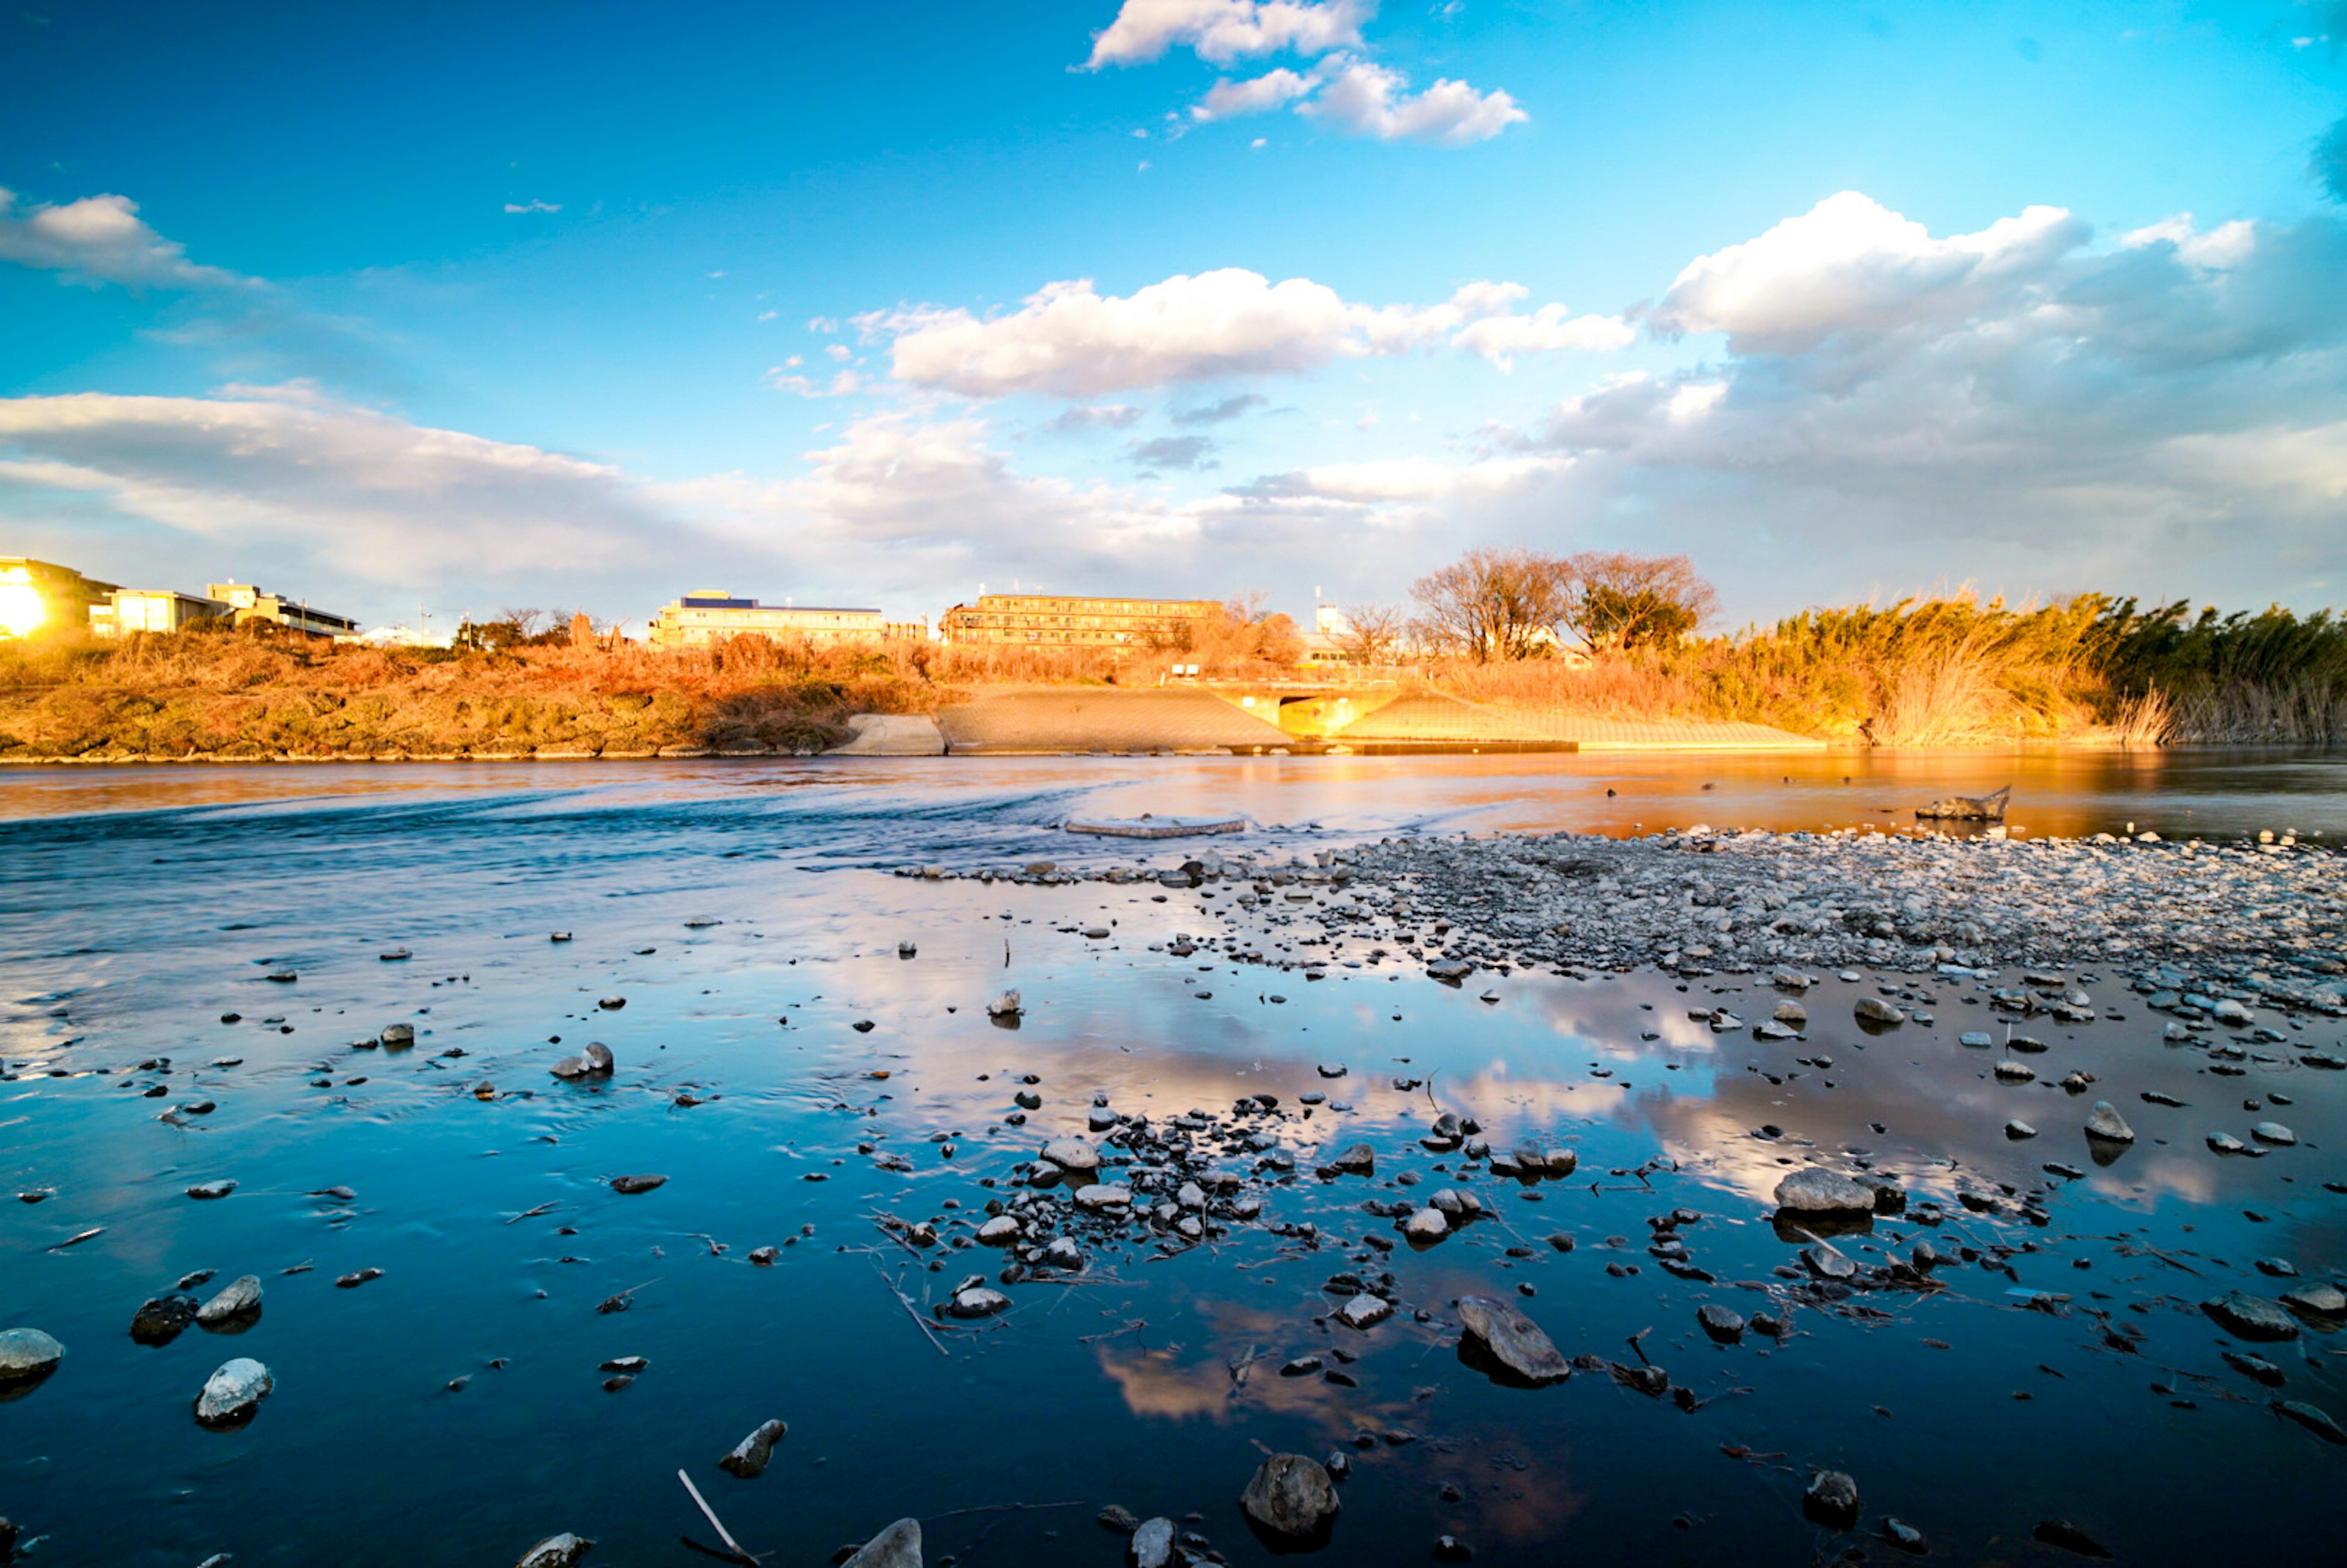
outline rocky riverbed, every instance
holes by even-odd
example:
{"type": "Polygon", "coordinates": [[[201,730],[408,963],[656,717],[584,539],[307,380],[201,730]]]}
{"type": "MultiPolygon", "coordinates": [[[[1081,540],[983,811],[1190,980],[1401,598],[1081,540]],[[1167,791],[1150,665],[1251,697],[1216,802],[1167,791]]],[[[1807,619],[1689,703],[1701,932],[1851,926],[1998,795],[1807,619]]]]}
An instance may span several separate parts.
{"type": "Polygon", "coordinates": [[[2127,1562],[2205,1561],[2254,1519],[2267,1550],[2314,1555],[2335,1535],[2347,1256],[2336,856],[2295,844],[2024,843],[1730,834],[1406,839],[1321,851],[808,873],[594,825],[509,818],[496,835],[408,811],[359,825],[313,823],[228,912],[139,927],[120,902],[195,846],[246,864],[269,830],[147,821],[26,851],[27,878],[69,853],[75,897],[15,886],[16,983],[0,1032],[8,1267],[0,1343],[0,1538],[50,1560],[190,1566],[211,1558],[685,1563],[738,1542],[770,1563],[1254,1563],[1319,1548],[1330,1562],[1540,1561],[1566,1553],[1693,1563],[1746,1552],[1830,1560],[2115,1553],[2127,1562]]]}

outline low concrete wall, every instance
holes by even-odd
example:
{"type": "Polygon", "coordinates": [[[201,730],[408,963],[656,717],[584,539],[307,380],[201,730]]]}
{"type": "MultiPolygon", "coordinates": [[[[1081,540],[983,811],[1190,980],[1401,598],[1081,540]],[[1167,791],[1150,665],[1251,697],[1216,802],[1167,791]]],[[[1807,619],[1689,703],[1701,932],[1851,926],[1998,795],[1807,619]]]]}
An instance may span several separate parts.
{"type": "Polygon", "coordinates": [[[1293,737],[1212,692],[1192,689],[1149,691],[1059,688],[991,695],[939,712],[938,721],[949,752],[1233,751],[1253,751],[1291,746],[1293,737]]]}

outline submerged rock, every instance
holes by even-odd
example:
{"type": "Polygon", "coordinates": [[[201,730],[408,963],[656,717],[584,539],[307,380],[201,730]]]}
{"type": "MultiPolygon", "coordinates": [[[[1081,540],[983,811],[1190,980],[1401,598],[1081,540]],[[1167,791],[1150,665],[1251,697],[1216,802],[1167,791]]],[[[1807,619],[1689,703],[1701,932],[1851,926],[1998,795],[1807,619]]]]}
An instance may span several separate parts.
{"type": "Polygon", "coordinates": [[[262,1301],[262,1289],[259,1276],[248,1275],[236,1279],[200,1307],[195,1316],[198,1322],[208,1327],[221,1325],[259,1314],[262,1301]]]}
{"type": "Polygon", "coordinates": [[[896,1522],[868,1542],[844,1563],[842,1568],[922,1568],[922,1532],[917,1519],[905,1518],[896,1522]]]}
{"type": "Polygon", "coordinates": [[[2204,1302],[2201,1310],[2219,1326],[2239,1337],[2255,1341],[2283,1341],[2297,1338],[2301,1331],[2299,1324],[2280,1304],[2239,1289],[2204,1302]]]}
{"type": "Polygon", "coordinates": [[[1480,1367],[1496,1381],[1539,1388],[1563,1380],[1571,1375],[1571,1367],[1542,1328],[1511,1305],[1494,1298],[1471,1296],[1460,1298],[1457,1305],[1462,1325],[1461,1358],[1480,1367]]]}
{"type": "Polygon", "coordinates": [[[541,1541],[526,1552],[517,1563],[517,1568],[572,1568],[585,1558],[594,1546],[594,1541],[567,1532],[541,1541]]]}
{"type": "Polygon", "coordinates": [[[2276,1410],[2332,1443],[2347,1445],[2347,1433],[2335,1419],[2321,1408],[2301,1401],[2277,1400],[2274,1406],[2276,1410]]]}
{"type": "Polygon", "coordinates": [[[1241,1506],[1253,1522],[1275,1536],[1290,1541],[1308,1541],[1322,1532],[1342,1507],[1328,1472],[1317,1462],[1301,1455],[1284,1453],[1272,1455],[1260,1465],[1240,1498],[1241,1506]]]}
{"type": "Polygon", "coordinates": [[[33,1327],[15,1327],[0,1332],[0,1383],[46,1377],[58,1366],[66,1352],[61,1343],[46,1332],[33,1327]]]}
{"type": "Polygon", "coordinates": [[[1825,1167],[1810,1167],[1791,1173],[1779,1182],[1774,1194],[1780,1210],[1797,1213],[1872,1213],[1876,1201],[1874,1192],[1853,1179],[1825,1167]]]}
{"type": "Polygon", "coordinates": [[[202,1201],[218,1200],[229,1195],[238,1187],[238,1183],[231,1179],[221,1179],[191,1185],[186,1189],[186,1195],[192,1199],[202,1201]]]}
{"type": "Polygon", "coordinates": [[[2065,1520],[2049,1520],[2039,1522],[2033,1530],[2031,1537],[2041,1543],[2084,1556],[2099,1559],[2110,1559],[2114,1554],[2082,1529],[2065,1520]]]}
{"type": "Polygon", "coordinates": [[[720,1467],[739,1479],[753,1479],[763,1473],[769,1464],[773,1448],[786,1436],[787,1427],[784,1421],[774,1419],[764,1422],[719,1461],[720,1467]]]}
{"type": "Polygon", "coordinates": [[[1733,1343],[1740,1340],[1747,1327],[1745,1319],[1730,1308],[1719,1304],[1705,1304],[1698,1311],[1698,1323],[1709,1337],[1719,1343],[1733,1343]]]}
{"type": "Polygon", "coordinates": [[[664,1184],[669,1180],[665,1174],[624,1174],[611,1178],[609,1184],[617,1193],[623,1194],[634,1194],[651,1192],[664,1184]]]}
{"type": "Polygon", "coordinates": [[[262,1362],[240,1357],[222,1365],[207,1380],[195,1403],[194,1413],[199,1423],[212,1427],[233,1425],[251,1419],[261,1400],[273,1391],[273,1378],[262,1362]]]}

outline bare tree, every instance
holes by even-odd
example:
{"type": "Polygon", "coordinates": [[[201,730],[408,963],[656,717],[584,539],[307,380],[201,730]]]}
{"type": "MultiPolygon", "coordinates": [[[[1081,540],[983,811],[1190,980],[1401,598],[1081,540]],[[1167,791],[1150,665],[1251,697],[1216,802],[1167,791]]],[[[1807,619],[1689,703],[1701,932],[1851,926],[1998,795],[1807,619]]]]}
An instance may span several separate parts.
{"type": "Polygon", "coordinates": [[[1468,653],[1479,662],[1530,657],[1553,646],[1573,600],[1573,563],[1522,548],[1469,550],[1460,560],[1414,582],[1410,592],[1422,610],[1417,624],[1430,641],[1468,653]]]}
{"type": "Polygon", "coordinates": [[[1601,648],[1624,649],[1672,641],[1696,630],[1718,609],[1717,595],[1710,584],[1696,573],[1688,556],[1649,557],[1621,553],[1586,552],[1571,557],[1572,588],[1563,621],[1593,651],[1601,648]]]}
{"type": "Polygon", "coordinates": [[[498,612],[494,623],[511,624],[518,639],[527,640],[537,635],[544,630],[547,618],[546,612],[537,608],[507,608],[498,612]]]}
{"type": "Polygon", "coordinates": [[[1345,628],[1335,639],[1340,650],[1351,661],[1365,665],[1383,665],[1393,661],[1408,627],[1408,615],[1402,608],[1387,602],[1346,606],[1343,610],[1345,628]]]}

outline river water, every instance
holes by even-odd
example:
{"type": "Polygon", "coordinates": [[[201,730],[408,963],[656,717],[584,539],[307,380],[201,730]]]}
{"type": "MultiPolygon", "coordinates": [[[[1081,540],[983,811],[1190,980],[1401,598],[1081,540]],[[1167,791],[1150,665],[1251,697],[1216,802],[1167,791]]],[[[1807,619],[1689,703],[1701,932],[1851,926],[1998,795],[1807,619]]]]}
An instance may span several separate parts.
{"type": "Polygon", "coordinates": [[[674,1475],[683,1468],[752,1552],[813,1565],[905,1514],[924,1520],[929,1561],[1073,1567],[1124,1561],[1092,1515],[1107,1502],[1184,1521],[1233,1563],[1269,1561],[1235,1501],[1266,1452],[1353,1456],[1327,1562],[1420,1563],[1447,1532],[1490,1562],[1891,1559],[1877,1522],[1894,1513],[1952,1562],[2044,1561],[2034,1528],[2065,1519],[2127,1562],[2202,1562],[2240,1551],[2328,1561],[2347,1515],[2346,1452],[2273,1409],[2284,1398],[2347,1417],[2338,1334],[2245,1345],[2200,1313],[2206,1297],[2337,1279],[2347,1266],[2343,1080],[2291,1054],[2341,1047],[2338,1020],[2260,1015],[2289,1036],[2229,1077],[2178,1049],[2115,970],[2074,975],[2113,1019],[2045,1029],[2037,1083],[2004,1085],[1955,1037],[1987,1014],[1966,979],[1894,976],[1938,1021],[1862,1035],[1850,1005],[1884,976],[1819,985],[1803,1041],[1712,1033],[1689,1009],[1768,1015],[1763,977],[1491,975],[1451,988],[1390,960],[1304,976],[1165,949],[1245,916],[1208,887],[986,885],[885,875],[901,865],[1178,863],[1182,847],[1077,840],[1055,829],[1071,814],[1242,812],[1256,827],[1216,847],[1284,856],[1391,834],[1548,827],[1900,825],[1932,795],[2014,784],[2018,831],[2347,835],[2341,763],[2300,753],[2140,756],[1053,759],[38,771],[0,774],[0,1185],[40,1201],[0,1203],[0,1325],[41,1327],[68,1348],[54,1377],[0,1392],[0,1509],[59,1564],[507,1563],[558,1530],[597,1538],[596,1563],[694,1563],[715,1539],[674,1475]],[[1239,1224],[1198,1248],[1096,1244],[1083,1283],[1011,1285],[1003,1316],[930,1338],[907,1317],[1001,1255],[952,1245],[1046,1137],[1084,1132],[1094,1099],[1154,1121],[1262,1092],[1293,1178],[1235,1152],[1282,1232],[1239,1224]],[[1948,1211],[1944,1224],[1888,1218],[1840,1246],[1873,1265],[1922,1240],[1974,1256],[1939,1272],[1940,1287],[1801,1305],[1798,1249],[1767,1221],[1784,1159],[1865,1159],[1948,1211]],[[1649,1398],[1598,1369],[1539,1391],[1498,1387],[1459,1360],[1452,1300],[1471,1292],[1514,1301],[1569,1355],[1662,1366],[1685,1399],[1649,1398]],[[263,1281],[259,1321],[142,1346],[126,1332],[138,1305],[204,1269],[263,1281]],[[1577,1149],[1575,1178],[1521,1187],[1417,1143],[1437,1105],[1477,1117],[1499,1147],[1537,1135],[1577,1149]],[[1366,1250],[1404,1173],[1481,1193],[1498,1215],[1426,1252],[1366,1250]],[[265,1361],[276,1389],[241,1430],[199,1428],[190,1406],[210,1372],[235,1355],[265,1361]],[[2092,1166],[2057,1077],[2078,1070],[2145,1135],[2114,1165],[2092,1166]],[[1385,1269],[1402,1311],[1364,1333],[1331,1322],[1330,1276],[1385,1269]],[[1813,1466],[1849,1471],[1864,1497],[1854,1534],[1805,1521],[1799,1497],[1813,1466]],[[1791,1337],[1714,1345],[1695,1320],[1702,1303],[1790,1313],[1791,1337]],[[738,1481],[713,1461],[769,1416],[791,1425],[764,1476],[738,1481]],[[2201,1140],[2271,1116],[2301,1140],[2263,1158],[2218,1158],[2201,1140]],[[1662,1269],[1649,1223],[1680,1207],[1703,1214],[1677,1231],[1708,1283],[1662,1269]],[[564,1084],[547,1068],[592,1038],[617,1054],[608,1083],[564,1084]],[[1372,1143],[1377,1178],[1316,1179],[1316,1151],[1372,1143]],[[939,1223],[933,1253],[892,1240],[877,1214],[939,1223]],[[1015,986],[1028,1009],[1016,1030],[989,1022],[983,1003],[1015,986]],[[2241,1375],[2226,1350],[2274,1361],[2279,1389],[2241,1375]],[[395,1021],[415,1028],[412,1050],[360,1047],[395,1021]],[[634,1355],[650,1365],[614,1392],[601,1363],[634,1355]],[[670,1178],[638,1196],[607,1185],[633,1172],[670,1178]],[[1024,1076],[1042,1107],[1008,1121],[1024,1076]]]}

